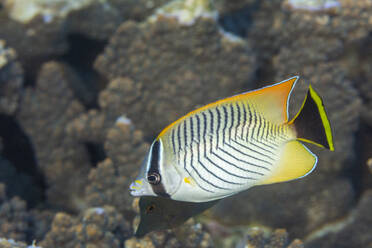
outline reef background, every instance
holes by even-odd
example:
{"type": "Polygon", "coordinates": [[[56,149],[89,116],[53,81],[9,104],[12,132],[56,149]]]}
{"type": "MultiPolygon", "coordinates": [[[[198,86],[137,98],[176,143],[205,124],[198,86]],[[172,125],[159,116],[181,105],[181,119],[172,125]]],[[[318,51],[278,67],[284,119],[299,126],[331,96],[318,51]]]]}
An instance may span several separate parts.
{"type": "Polygon", "coordinates": [[[166,0],[0,0],[0,247],[28,247],[35,241],[34,247],[238,247],[304,247],[315,248],[338,247],[372,247],[372,174],[372,0],[217,0],[213,2],[205,0],[170,1],[166,0]],[[312,174],[301,180],[253,188],[221,202],[207,213],[200,222],[192,219],[180,228],[148,234],[140,240],[133,237],[134,225],[139,222],[136,201],[129,195],[128,185],[136,174],[151,141],[163,127],[194,108],[218,99],[283,80],[294,75],[301,76],[291,103],[291,115],[296,112],[304,96],[308,83],[312,83],[322,96],[334,131],[335,153],[310,147],[319,157],[319,164],[312,174]]]}

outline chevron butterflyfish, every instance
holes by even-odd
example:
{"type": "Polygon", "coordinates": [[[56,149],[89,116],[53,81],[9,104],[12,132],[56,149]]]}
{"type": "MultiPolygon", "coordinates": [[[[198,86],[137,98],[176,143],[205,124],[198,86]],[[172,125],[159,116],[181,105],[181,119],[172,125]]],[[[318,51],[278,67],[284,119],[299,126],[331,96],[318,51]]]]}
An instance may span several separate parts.
{"type": "Polygon", "coordinates": [[[331,127],[321,98],[310,84],[301,108],[291,120],[288,119],[288,107],[291,93],[299,77],[293,77],[279,83],[223,99],[199,108],[187,114],[166,127],[155,139],[142,166],[140,174],[130,187],[132,196],[155,196],[166,197],[174,200],[190,202],[205,202],[220,199],[248,189],[253,186],[283,182],[304,177],[312,172],[316,166],[318,159],[303,143],[311,143],[330,150],[334,149],[331,127]]]}

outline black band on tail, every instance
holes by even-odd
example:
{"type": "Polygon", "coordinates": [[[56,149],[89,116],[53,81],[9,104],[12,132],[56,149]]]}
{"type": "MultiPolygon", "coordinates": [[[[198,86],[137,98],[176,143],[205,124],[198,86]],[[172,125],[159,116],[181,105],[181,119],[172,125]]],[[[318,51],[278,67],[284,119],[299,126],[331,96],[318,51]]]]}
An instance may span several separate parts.
{"type": "Polygon", "coordinates": [[[331,128],[324,107],[322,100],[312,87],[310,85],[308,92],[301,109],[294,119],[289,123],[294,125],[296,130],[298,139],[307,142],[312,143],[330,150],[334,150],[333,143],[331,128]]]}

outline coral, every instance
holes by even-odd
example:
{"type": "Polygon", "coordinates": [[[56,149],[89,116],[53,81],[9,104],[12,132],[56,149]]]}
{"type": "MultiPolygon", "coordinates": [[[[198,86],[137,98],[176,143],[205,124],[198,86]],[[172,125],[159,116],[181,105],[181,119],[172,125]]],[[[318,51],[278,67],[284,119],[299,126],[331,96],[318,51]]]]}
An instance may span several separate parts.
{"type": "Polygon", "coordinates": [[[100,247],[104,248],[109,247],[115,248],[120,247],[124,239],[128,237],[131,233],[129,225],[122,215],[117,212],[116,209],[110,206],[105,206],[102,208],[91,208],[84,211],[79,218],[75,218],[65,213],[57,213],[55,216],[50,230],[47,234],[45,238],[40,244],[43,247],[58,247],[62,248],[77,247],[100,247]]]}
{"type": "MultiPolygon", "coordinates": [[[[298,106],[302,100],[307,86],[304,82],[313,84],[323,97],[333,127],[336,151],[333,153],[321,152],[319,170],[332,173],[342,171],[353,158],[353,151],[354,135],[357,129],[361,111],[361,99],[357,91],[360,78],[360,64],[358,60],[364,54],[364,44],[367,44],[372,26],[369,16],[372,9],[369,1],[358,1],[358,5],[352,1],[340,1],[340,7],[335,8],[331,11],[303,11],[297,8],[288,8],[288,2],[275,2],[274,6],[264,2],[260,7],[263,11],[255,15],[253,27],[248,36],[253,38],[253,44],[262,54],[262,75],[272,75],[277,80],[294,75],[300,75],[302,79],[298,86],[299,90],[295,91],[293,103],[298,106]],[[269,18],[265,17],[268,12],[273,13],[269,18]],[[274,8],[280,8],[284,11],[275,11],[274,8]]],[[[316,1],[290,1],[299,4],[314,4],[316,1]]],[[[317,1],[323,4],[335,1],[317,1]]]]}
{"type": "Polygon", "coordinates": [[[354,191],[349,180],[345,179],[324,178],[318,175],[311,175],[303,179],[291,182],[272,185],[254,187],[248,191],[225,200],[218,203],[216,207],[212,209],[214,216],[222,222],[230,225],[247,224],[254,223],[275,228],[285,227],[292,236],[302,238],[307,233],[315,230],[320,226],[343,216],[349,211],[354,202],[354,191]]]}
{"type": "MultiPolygon", "coordinates": [[[[369,30],[372,30],[372,23],[370,23],[368,14],[372,9],[368,1],[362,1],[357,5],[345,1],[335,13],[319,12],[303,13],[296,10],[290,10],[286,19],[284,31],[281,35],[288,45],[279,49],[279,53],[273,57],[272,64],[278,78],[295,74],[301,75],[306,82],[310,82],[321,94],[324,100],[334,132],[334,138],[336,150],[334,153],[321,153],[321,164],[320,169],[333,172],[342,170],[348,160],[352,159],[353,152],[354,134],[358,126],[361,108],[361,100],[358,96],[356,84],[356,72],[359,66],[351,57],[360,56],[358,48],[363,40],[368,38],[369,30]],[[349,57],[344,55],[350,53],[349,57]],[[352,23],[349,18],[353,18],[352,23]]],[[[298,97],[293,101],[299,104],[302,100],[298,97]]],[[[306,84],[302,84],[302,93],[305,89],[306,84]]]]}
{"type": "Polygon", "coordinates": [[[100,109],[94,109],[80,115],[68,124],[66,128],[68,135],[77,139],[81,142],[90,142],[98,144],[103,143],[104,149],[107,159],[99,163],[96,168],[91,169],[89,176],[89,180],[85,188],[85,201],[90,206],[100,206],[106,204],[114,206],[121,211],[132,212],[130,205],[132,198],[129,194],[128,187],[139,168],[148,150],[149,145],[144,140],[143,133],[135,127],[131,120],[122,115],[128,101],[131,101],[138,96],[126,96],[125,92],[135,84],[127,78],[119,78],[110,83],[107,88],[100,93],[99,98],[99,103],[100,109]]]}
{"type": "Polygon", "coordinates": [[[40,60],[52,55],[60,55],[66,52],[68,48],[65,31],[63,27],[63,21],[59,18],[53,19],[52,21],[46,22],[41,16],[37,16],[25,25],[9,18],[5,8],[2,9],[0,9],[0,21],[2,25],[0,27],[0,36],[3,39],[16,50],[20,60],[23,64],[31,67],[40,60]],[[30,44],[37,44],[37,46],[33,46],[30,50],[30,44]]]}
{"type": "Polygon", "coordinates": [[[167,2],[169,0],[143,0],[139,1],[125,0],[85,0],[81,1],[67,0],[50,1],[44,0],[32,0],[28,1],[18,0],[4,0],[3,7],[0,11],[0,20],[2,24],[0,28],[0,37],[6,40],[17,50],[25,64],[36,59],[44,59],[48,56],[64,54],[68,50],[67,35],[75,33],[85,35],[93,39],[107,39],[120,24],[125,20],[130,19],[141,20],[150,15],[153,9],[167,2]],[[39,44],[31,49],[29,49],[30,44],[39,44]]]}
{"type": "Polygon", "coordinates": [[[193,25],[197,19],[202,17],[207,18],[217,19],[217,13],[211,0],[190,0],[186,1],[182,0],[173,0],[164,6],[157,9],[154,15],[150,17],[149,21],[155,22],[159,17],[164,16],[168,18],[176,18],[180,24],[187,25],[193,25]]]}
{"type": "Polygon", "coordinates": [[[99,109],[92,109],[85,113],[84,113],[70,123],[67,127],[67,132],[78,139],[85,142],[101,142],[106,139],[107,132],[115,123],[119,117],[126,114],[125,107],[135,101],[140,95],[139,93],[135,95],[130,95],[127,93],[132,91],[137,88],[133,81],[127,78],[118,78],[109,83],[106,89],[100,92],[98,100],[99,109]]]}
{"type": "Polygon", "coordinates": [[[322,11],[341,7],[341,3],[337,0],[286,0],[285,4],[290,8],[296,9],[297,10],[316,11],[322,11]]]}
{"type": "Polygon", "coordinates": [[[34,204],[42,199],[41,194],[41,190],[35,185],[35,181],[30,175],[20,172],[18,172],[11,162],[4,158],[0,154],[0,182],[5,184],[8,198],[12,198],[13,196],[17,196],[30,203],[34,204]]]}
{"type": "Polygon", "coordinates": [[[130,248],[160,247],[169,248],[185,247],[186,248],[197,247],[204,248],[209,247],[213,247],[213,243],[211,237],[208,233],[204,231],[200,223],[196,223],[191,219],[178,228],[172,231],[165,231],[153,232],[147,235],[143,239],[132,238],[125,241],[125,247],[130,248]]]}
{"type": "Polygon", "coordinates": [[[30,224],[29,229],[30,229],[29,233],[32,241],[36,241],[38,242],[42,240],[50,229],[51,227],[52,222],[56,213],[56,210],[50,209],[31,209],[33,210],[29,210],[30,216],[30,224]]]}
{"type": "Polygon", "coordinates": [[[362,196],[357,206],[348,217],[336,223],[324,227],[311,234],[310,235],[306,243],[306,247],[312,248],[340,247],[338,248],[355,247],[371,247],[372,243],[372,238],[368,231],[372,228],[372,218],[370,212],[372,201],[372,190],[367,190],[362,196]]]}
{"type": "Polygon", "coordinates": [[[126,83],[126,90],[123,98],[129,99],[122,110],[134,123],[136,127],[144,131],[146,137],[152,137],[169,123],[199,105],[208,103],[223,96],[228,96],[246,87],[255,69],[255,60],[249,45],[240,40],[232,41],[223,33],[213,19],[205,18],[197,18],[193,25],[183,25],[174,18],[159,15],[156,20],[138,24],[131,22],[126,22],[120,26],[111,39],[103,54],[98,57],[95,63],[95,68],[103,75],[111,81],[121,77],[131,78],[126,83]]]}
{"type": "Polygon", "coordinates": [[[240,241],[237,247],[241,247],[264,248],[304,248],[303,244],[300,240],[296,239],[290,243],[289,239],[288,234],[285,229],[277,229],[271,232],[263,228],[254,227],[247,230],[245,235],[242,241],[240,241]]]}
{"type": "Polygon", "coordinates": [[[371,61],[372,47],[372,39],[371,37],[365,42],[366,46],[362,48],[360,53],[363,53],[363,57],[361,59],[362,63],[361,64],[361,77],[358,81],[360,82],[356,85],[358,88],[361,96],[363,100],[363,108],[361,112],[362,118],[364,122],[371,126],[372,126],[372,79],[371,81],[372,75],[372,65],[371,61]]]}
{"type": "Polygon", "coordinates": [[[19,98],[23,83],[23,70],[19,62],[17,62],[17,55],[14,49],[7,47],[4,40],[0,40],[0,113],[5,114],[12,115],[17,110],[19,98]]]}
{"type": "Polygon", "coordinates": [[[31,247],[39,248],[36,246],[27,246],[25,243],[21,242],[16,242],[15,240],[11,239],[0,238],[0,248],[33,248],[31,247]]]}
{"type": "Polygon", "coordinates": [[[5,193],[5,185],[0,183],[0,236],[9,239],[20,241],[25,241],[27,237],[26,236],[29,229],[29,222],[30,216],[26,208],[26,203],[17,196],[10,199],[8,199],[5,193]]]}
{"type": "Polygon", "coordinates": [[[120,116],[114,126],[108,130],[106,139],[104,145],[105,150],[109,158],[111,158],[113,162],[116,166],[119,175],[123,175],[132,176],[137,173],[147,153],[149,148],[149,144],[144,141],[143,132],[139,130],[135,129],[134,125],[130,122],[125,122],[128,120],[120,116]]]}
{"type": "Polygon", "coordinates": [[[237,224],[243,219],[273,227],[285,227],[292,236],[303,237],[309,232],[316,230],[321,226],[342,217],[353,207],[354,195],[354,190],[349,180],[335,178],[346,170],[356,166],[354,145],[356,132],[358,128],[362,104],[358,89],[370,86],[359,84],[361,74],[367,78],[367,73],[362,74],[359,59],[365,57],[364,53],[369,34],[372,27],[368,15],[372,10],[367,1],[361,1],[357,3],[349,1],[340,1],[342,7],[327,11],[305,11],[288,7],[284,1],[263,1],[258,12],[254,14],[252,27],[247,36],[260,54],[258,63],[261,67],[259,76],[269,81],[281,80],[290,76],[297,75],[301,76],[290,104],[292,117],[298,109],[307,89],[308,83],[312,84],[322,97],[334,131],[335,152],[324,151],[310,145],[313,152],[319,155],[319,163],[313,174],[299,181],[271,186],[257,187],[241,195],[220,203],[221,211],[226,222],[237,224]],[[244,196],[254,200],[251,204],[243,203],[239,204],[244,196]],[[303,228],[298,230],[298,224],[303,228]],[[275,216],[269,214],[274,212],[275,216]],[[280,9],[285,11],[275,11],[280,9]],[[234,214],[225,214],[230,212],[234,214]]]}
{"type": "Polygon", "coordinates": [[[240,11],[240,10],[245,8],[246,7],[256,3],[256,0],[237,0],[233,1],[225,0],[214,0],[215,5],[218,10],[218,14],[223,15],[227,13],[231,13],[235,11],[240,11]]]}
{"type": "Polygon", "coordinates": [[[38,165],[46,178],[48,186],[47,198],[50,203],[72,209],[80,208],[82,194],[83,194],[90,165],[89,158],[85,146],[72,137],[67,136],[65,130],[66,124],[85,110],[75,98],[69,87],[69,83],[79,83],[74,81],[76,78],[72,70],[65,65],[54,62],[50,62],[43,65],[40,72],[35,89],[27,88],[20,104],[20,109],[16,117],[22,127],[31,140],[35,150],[38,165]]]}

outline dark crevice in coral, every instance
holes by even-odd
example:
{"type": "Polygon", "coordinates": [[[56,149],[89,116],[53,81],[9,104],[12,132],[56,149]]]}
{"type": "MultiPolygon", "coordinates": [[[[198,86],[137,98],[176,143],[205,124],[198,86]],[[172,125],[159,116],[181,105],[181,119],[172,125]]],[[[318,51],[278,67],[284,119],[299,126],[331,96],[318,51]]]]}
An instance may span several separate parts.
{"type": "Polygon", "coordinates": [[[235,11],[221,15],[218,20],[219,25],[226,31],[241,37],[246,37],[249,30],[252,25],[253,22],[252,17],[253,13],[258,9],[260,2],[261,1],[257,1],[252,5],[250,5],[236,11],[235,11]]]}
{"type": "Polygon", "coordinates": [[[93,65],[96,57],[102,52],[104,48],[108,41],[101,41],[90,39],[83,35],[77,34],[72,34],[68,36],[69,50],[67,54],[63,55],[60,59],[70,65],[77,72],[81,79],[82,85],[71,85],[71,87],[74,91],[76,95],[83,104],[89,109],[98,107],[97,100],[98,95],[99,91],[104,88],[106,83],[104,79],[94,70],[93,65]]]}
{"type": "Polygon", "coordinates": [[[34,59],[31,61],[21,61],[23,69],[24,69],[24,85],[27,87],[35,87],[36,85],[37,79],[37,75],[39,72],[43,63],[49,60],[46,58],[44,59],[34,59]]]}
{"type": "Polygon", "coordinates": [[[372,142],[371,144],[372,136],[372,128],[367,124],[362,122],[356,136],[356,148],[355,150],[356,156],[354,168],[354,174],[351,174],[354,185],[356,189],[357,195],[358,197],[367,189],[372,187],[372,175],[368,168],[367,164],[367,160],[372,157],[372,142]]]}
{"type": "Polygon", "coordinates": [[[98,144],[90,142],[86,142],[85,145],[87,149],[89,156],[91,164],[95,167],[96,167],[98,163],[102,161],[107,157],[104,150],[104,146],[102,144],[98,144]]]}
{"type": "Polygon", "coordinates": [[[356,155],[353,161],[353,165],[347,167],[350,168],[344,172],[351,179],[356,195],[357,199],[359,199],[363,192],[367,189],[372,187],[372,183],[371,182],[372,176],[368,169],[367,162],[368,158],[372,158],[372,145],[370,141],[372,140],[372,129],[366,124],[362,122],[356,136],[355,153],[356,155]]]}
{"type": "Polygon", "coordinates": [[[32,208],[41,202],[44,202],[45,198],[46,183],[42,174],[38,169],[34,151],[31,142],[13,117],[5,115],[0,115],[0,136],[2,140],[3,146],[1,153],[3,169],[2,174],[4,178],[0,177],[0,180],[6,184],[8,198],[17,195],[28,202],[28,207],[32,208]]]}

